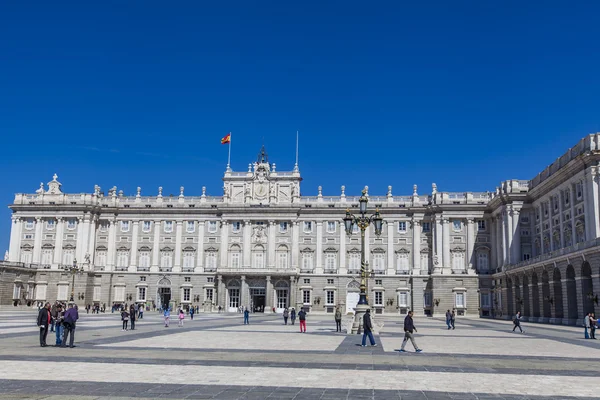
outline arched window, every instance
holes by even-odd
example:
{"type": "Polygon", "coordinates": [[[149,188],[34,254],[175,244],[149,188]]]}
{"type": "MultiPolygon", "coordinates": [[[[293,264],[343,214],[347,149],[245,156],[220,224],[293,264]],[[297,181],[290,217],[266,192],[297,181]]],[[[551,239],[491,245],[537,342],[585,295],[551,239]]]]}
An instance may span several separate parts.
{"type": "Polygon", "coordinates": [[[252,252],[252,262],[253,268],[255,268],[260,269],[265,268],[265,250],[263,246],[259,245],[256,245],[252,252]]]}
{"type": "Polygon", "coordinates": [[[489,260],[487,248],[486,250],[483,250],[483,249],[478,251],[477,258],[477,263],[478,271],[481,272],[487,272],[489,269],[489,260]]]}
{"type": "Polygon", "coordinates": [[[277,268],[280,269],[287,269],[288,267],[288,250],[287,246],[283,245],[282,245],[277,248],[277,268]]]}

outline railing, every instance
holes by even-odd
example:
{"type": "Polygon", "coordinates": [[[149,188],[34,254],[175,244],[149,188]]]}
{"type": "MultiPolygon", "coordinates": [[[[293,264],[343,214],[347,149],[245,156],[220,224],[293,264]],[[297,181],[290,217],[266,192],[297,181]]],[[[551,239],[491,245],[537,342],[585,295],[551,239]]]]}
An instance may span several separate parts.
{"type": "Polygon", "coordinates": [[[396,270],[396,274],[399,275],[408,275],[410,274],[410,270],[396,270]]]}
{"type": "Polygon", "coordinates": [[[600,237],[592,240],[584,242],[578,243],[574,245],[567,247],[545,254],[529,259],[529,260],[520,262],[516,264],[505,265],[500,269],[504,272],[519,268],[553,259],[554,258],[566,255],[579,251],[598,246],[600,246],[600,237]]]}

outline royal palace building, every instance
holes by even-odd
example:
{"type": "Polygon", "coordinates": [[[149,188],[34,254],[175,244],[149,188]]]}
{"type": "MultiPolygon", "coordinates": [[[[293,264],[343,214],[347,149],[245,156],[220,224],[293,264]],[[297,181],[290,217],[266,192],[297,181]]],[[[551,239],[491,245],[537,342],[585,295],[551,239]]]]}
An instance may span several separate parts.
{"type": "MultiPolygon", "coordinates": [[[[110,305],[136,302],[158,307],[166,305],[198,306],[205,311],[234,311],[241,307],[268,312],[280,312],[286,307],[304,308],[311,312],[331,313],[338,306],[351,313],[358,300],[361,263],[360,232],[347,235],[342,221],[347,209],[358,214],[358,195],[346,194],[343,186],[337,196],[324,196],[319,186],[317,196],[301,196],[302,179],[297,163],[291,171],[279,171],[263,149],[246,171],[225,170],[222,196],[208,196],[204,187],[200,196],[186,196],[181,186],[179,195],[164,196],[160,187],[156,195],[144,196],[138,186],[136,196],[126,196],[115,187],[105,192],[97,185],[91,193],[67,194],[56,176],[32,194],[17,194],[14,199],[9,251],[0,266],[0,305],[34,305],[41,301],[68,300],[73,291],[76,303],[110,305]],[[64,268],[75,264],[84,270],[74,275],[64,268]]],[[[443,192],[433,184],[428,194],[420,193],[415,184],[411,194],[397,196],[389,185],[384,195],[373,194],[365,187],[370,213],[378,209],[384,221],[382,235],[376,235],[372,225],[366,232],[365,256],[368,263],[368,299],[377,314],[403,314],[412,309],[416,315],[443,315],[447,309],[455,309],[459,315],[505,318],[519,310],[530,321],[573,324],[597,306],[600,283],[600,248],[599,191],[600,133],[587,136],[531,180],[506,180],[491,192],[443,192]]]]}

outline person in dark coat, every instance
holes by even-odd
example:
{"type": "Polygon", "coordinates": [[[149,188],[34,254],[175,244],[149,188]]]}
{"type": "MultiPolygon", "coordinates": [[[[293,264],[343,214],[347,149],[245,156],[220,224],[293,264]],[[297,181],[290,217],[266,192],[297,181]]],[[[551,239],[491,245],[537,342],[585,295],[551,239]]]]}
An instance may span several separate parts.
{"type": "Polygon", "coordinates": [[[372,324],[370,309],[367,309],[366,312],[363,317],[363,328],[362,347],[366,347],[366,338],[368,337],[371,344],[371,346],[377,346],[377,345],[372,334],[373,327],[372,324]]]}
{"type": "Polygon", "coordinates": [[[306,313],[302,307],[301,309],[298,313],[298,317],[300,322],[300,332],[302,332],[306,333],[306,313]]]}
{"type": "Polygon", "coordinates": [[[405,317],[404,324],[404,328],[405,336],[401,347],[400,352],[404,352],[407,350],[404,350],[406,343],[410,340],[417,353],[422,351],[417,345],[415,340],[413,336],[413,332],[418,332],[414,324],[412,316],[413,316],[413,312],[409,311],[407,316],[405,317]]]}
{"type": "Polygon", "coordinates": [[[37,320],[37,324],[40,329],[40,334],[39,338],[41,347],[47,347],[46,339],[52,318],[50,313],[51,303],[47,302],[44,308],[40,309],[37,320]]]}
{"type": "Polygon", "coordinates": [[[131,330],[135,330],[135,324],[137,313],[136,313],[134,304],[131,304],[130,307],[129,316],[130,314],[130,322],[131,330]]]}
{"type": "Polygon", "coordinates": [[[62,342],[61,347],[66,347],[67,340],[69,337],[69,347],[71,348],[75,347],[74,344],[74,336],[76,325],[78,318],[78,311],[76,306],[73,303],[69,304],[69,309],[65,312],[64,317],[63,323],[64,327],[64,336],[62,342]]]}
{"type": "Polygon", "coordinates": [[[295,325],[296,316],[296,312],[295,308],[292,308],[290,312],[290,317],[292,326],[293,325],[295,325]]]}

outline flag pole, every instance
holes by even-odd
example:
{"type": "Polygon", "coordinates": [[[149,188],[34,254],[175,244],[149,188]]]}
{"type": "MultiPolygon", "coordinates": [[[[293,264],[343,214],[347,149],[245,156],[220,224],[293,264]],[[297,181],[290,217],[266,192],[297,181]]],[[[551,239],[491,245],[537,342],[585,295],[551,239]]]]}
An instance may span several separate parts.
{"type": "Polygon", "coordinates": [[[231,169],[230,166],[231,147],[231,132],[228,134],[230,135],[229,142],[228,151],[228,155],[227,170],[229,170],[231,169]]]}

